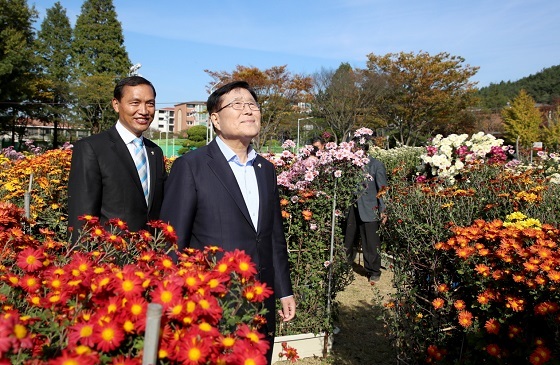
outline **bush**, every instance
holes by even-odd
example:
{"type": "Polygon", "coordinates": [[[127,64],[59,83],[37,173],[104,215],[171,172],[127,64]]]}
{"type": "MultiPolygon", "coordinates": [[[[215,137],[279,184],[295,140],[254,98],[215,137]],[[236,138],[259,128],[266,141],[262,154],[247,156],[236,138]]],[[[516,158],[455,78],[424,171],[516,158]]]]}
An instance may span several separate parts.
{"type": "MultiPolygon", "coordinates": [[[[560,218],[560,202],[557,198],[560,188],[551,177],[547,177],[543,169],[527,168],[520,171],[509,169],[503,164],[490,164],[483,158],[481,162],[473,163],[453,175],[453,183],[438,178],[426,179],[424,183],[412,183],[408,180],[392,180],[387,204],[388,222],[382,229],[385,247],[394,257],[394,266],[396,294],[388,306],[393,309],[393,316],[388,319],[388,326],[397,346],[400,358],[410,363],[434,362],[449,363],[502,363],[530,357],[537,348],[529,333],[536,333],[527,326],[527,320],[555,286],[548,282],[538,289],[546,295],[523,289],[520,283],[504,280],[498,286],[518,292],[527,305],[520,316],[505,317],[505,299],[495,303],[503,306],[503,315],[495,318],[502,322],[503,336],[508,337],[507,326],[527,327],[527,337],[518,337],[508,345],[499,342],[500,352],[485,335],[485,321],[495,317],[484,317],[477,297],[486,290],[497,290],[481,278],[476,266],[497,254],[498,247],[503,241],[469,238],[465,244],[472,245],[483,244],[490,251],[486,257],[472,255],[469,265],[461,258],[455,257],[450,250],[437,249],[459,232],[459,227],[472,227],[473,223],[490,225],[514,212],[519,212],[537,220],[557,226],[560,218]],[[517,343],[517,339],[523,339],[525,344],[517,343]],[[506,351],[508,347],[517,351],[506,351]]],[[[558,322],[549,321],[549,330],[537,331],[548,348],[557,359],[558,355],[553,349],[558,348],[558,322]]],[[[510,271],[518,270],[519,262],[511,263],[510,271]]],[[[558,245],[558,237],[553,235],[549,238],[558,245]]],[[[551,250],[558,256],[557,246],[551,250]]],[[[529,247],[533,242],[523,242],[529,247]]]]}
{"type": "Polygon", "coordinates": [[[176,238],[172,227],[161,222],[150,222],[158,233],[154,236],[146,231],[131,233],[126,230],[126,223],[115,218],[108,228],[99,226],[97,218],[88,216],[84,233],[75,247],[53,240],[53,233],[47,230],[37,237],[24,233],[22,211],[10,203],[0,203],[0,236],[2,259],[0,270],[0,295],[3,304],[0,313],[0,363],[67,364],[141,364],[148,302],[161,304],[163,309],[162,324],[158,355],[160,362],[168,364],[264,363],[269,344],[257,330],[264,319],[261,302],[273,292],[263,284],[255,280],[256,269],[249,256],[239,251],[225,253],[221,260],[216,260],[217,247],[208,247],[205,251],[189,250],[175,263],[164,253],[176,238]]]}

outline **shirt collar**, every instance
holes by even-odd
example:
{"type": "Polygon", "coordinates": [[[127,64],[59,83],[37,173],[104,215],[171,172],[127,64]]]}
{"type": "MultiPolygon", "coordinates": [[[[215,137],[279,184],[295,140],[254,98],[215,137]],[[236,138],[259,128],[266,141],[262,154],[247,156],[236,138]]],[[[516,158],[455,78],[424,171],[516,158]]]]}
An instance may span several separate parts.
{"type": "MultiPolygon", "coordinates": [[[[216,141],[222,153],[228,162],[233,162],[238,165],[243,166],[239,159],[239,158],[231,148],[225,144],[225,142],[217,135],[216,141]]],[[[248,148],[248,152],[247,161],[245,165],[251,165],[252,167],[254,161],[257,156],[256,152],[251,145],[248,148]]]]}
{"type": "MultiPolygon", "coordinates": [[[[123,141],[127,144],[131,143],[133,140],[137,138],[134,134],[124,127],[124,126],[119,120],[116,124],[116,129],[120,136],[123,141]]],[[[140,136],[141,139],[144,136],[140,136]]]]}

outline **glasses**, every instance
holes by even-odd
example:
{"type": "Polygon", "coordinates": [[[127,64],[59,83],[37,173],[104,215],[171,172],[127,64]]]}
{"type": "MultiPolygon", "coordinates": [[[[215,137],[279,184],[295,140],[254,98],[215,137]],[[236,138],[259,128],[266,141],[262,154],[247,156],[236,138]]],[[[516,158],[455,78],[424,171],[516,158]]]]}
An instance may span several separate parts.
{"type": "Polygon", "coordinates": [[[216,113],[228,107],[232,107],[235,110],[244,110],[246,104],[247,106],[248,104],[249,109],[253,111],[260,111],[260,106],[259,104],[255,102],[251,102],[233,101],[217,110],[216,113]]]}

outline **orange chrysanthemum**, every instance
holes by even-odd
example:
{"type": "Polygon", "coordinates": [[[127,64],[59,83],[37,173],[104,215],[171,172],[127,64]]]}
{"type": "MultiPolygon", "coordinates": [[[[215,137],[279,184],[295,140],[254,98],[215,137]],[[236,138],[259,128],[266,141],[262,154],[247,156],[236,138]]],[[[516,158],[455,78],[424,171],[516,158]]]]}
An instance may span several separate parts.
{"type": "Polygon", "coordinates": [[[462,300],[457,300],[454,302],[454,306],[458,311],[462,310],[466,308],[466,305],[464,301],[462,300]]]}
{"type": "Polygon", "coordinates": [[[445,301],[441,298],[437,298],[432,301],[432,304],[435,310],[443,308],[445,301]]]}
{"type": "Polygon", "coordinates": [[[459,324],[463,327],[466,328],[470,327],[472,325],[472,321],[473,315],[468,311],[464,310],[459,312],[458,317],[459,324]]]}
{"type": "Polygon", "coordinates": [[[496,334],[496,336],[499,332],[500,326],[499,321],[493,318],[488,320],[487,320],[484,327],[489,334],[496,334]]]}

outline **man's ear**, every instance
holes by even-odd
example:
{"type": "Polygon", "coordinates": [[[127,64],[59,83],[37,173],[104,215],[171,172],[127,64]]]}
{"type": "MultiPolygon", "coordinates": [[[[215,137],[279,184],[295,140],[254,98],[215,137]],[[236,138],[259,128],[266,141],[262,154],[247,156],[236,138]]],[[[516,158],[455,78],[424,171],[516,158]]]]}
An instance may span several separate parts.
{"type": "Polygon", "coordinates": [[[214,129],[219,130],[220,130],[220,126],[219,117],[217,113],[212,113],[210,116],[211,121],[214,128],[214,129]]]}
{"type": "Polygon", "coordinates": [[[115,112],[119,113],[119,101],[115,98],[112,99],[112,104],[113,108],[115,111],[115,112]]]}

